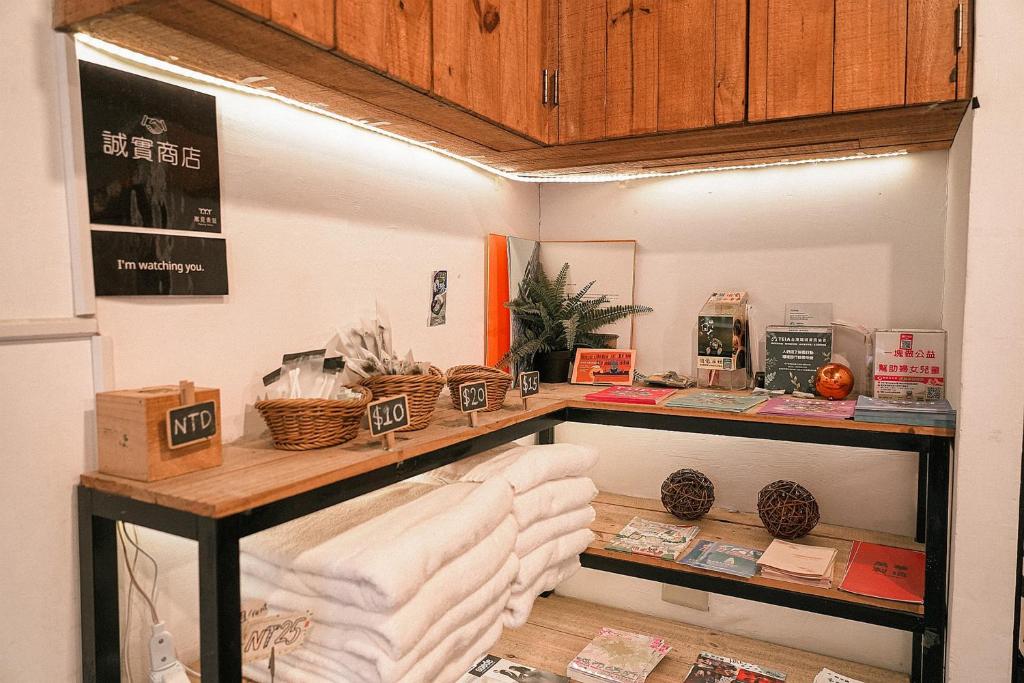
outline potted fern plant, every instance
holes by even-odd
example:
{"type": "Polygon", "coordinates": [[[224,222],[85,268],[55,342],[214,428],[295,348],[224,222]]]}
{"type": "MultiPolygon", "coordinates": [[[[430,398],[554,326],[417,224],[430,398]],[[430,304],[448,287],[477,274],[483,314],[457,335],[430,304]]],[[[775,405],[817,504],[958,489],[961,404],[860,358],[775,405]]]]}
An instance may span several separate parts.
{"type": "Polygon", "coordinates": [[[542,382],[566,382],[573,354],[577,348],[601,348],[607,345],[609,335],[601,334],[598,330],[609,324],[635,314],[653,312],[652,308],[640,305],[608,305],[608,296],[586,297],[596,281],[590,282],[571,295],[567,291],[569,264],[564,264],[554,279],[548,277],[539,261],[533,261],[527,270],[515,299],[505,305],[513,314],[515,335],[509,351],[497,365],[502,366],[510,365],[519,370],[533,368],[540,372],[542,382]]]}

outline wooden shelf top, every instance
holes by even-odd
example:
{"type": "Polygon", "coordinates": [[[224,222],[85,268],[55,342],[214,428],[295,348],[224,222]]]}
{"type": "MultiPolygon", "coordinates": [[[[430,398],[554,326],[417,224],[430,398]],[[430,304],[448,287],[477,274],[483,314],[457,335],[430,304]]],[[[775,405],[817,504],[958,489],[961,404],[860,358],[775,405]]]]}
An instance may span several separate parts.
{"type": "Polygon", "coordinates": [[[517,394],[510,393],[503,408],[495,412],[479,414],[479,426],[471,428],[466,417],[454,409],[447,394],[442,395],[429,427],[419,431],[397,434],[397,447],[391,451],[384,451],[379,440],[371,440],[366,432],[349,442],[336,447],[300,452],[275,450],[267,438],[241,440],[224,446],[222,466],[155,482],[142,482],[97,472],[82,474],[81,483],[85,487],[211,518],[225,517],[403,462],[422,455],[570,408],[707,418],[711,419],[887,433],[953,437],[953,430],[835,420],[766,416],[749,413],[738,414],[637,405],[597,403],[586,401],[583,396],[594,391],[593,387],[565,385],[543,385],[541,395],[530,399],[528,410],[523,410],[517,394]]]}
{"type": "MultiPolygon", "coordinates": [[[[673,524],[686,524],[665,511],[660,501],[601,492],[593,504],[598,516],[591,526],[597,537],[584,554],[623,560],[641,566],[665,568],[682,574],[709,575],[740,583],[747,583],[849,603],[903,612],[911,615],[924,616],[924,606],[874,598],[839,591],[838,586],[845,574],[853,542],[857,540],[923,551],[925,547],[908,537],[874,531],[823,524],[817,525],[811,534],[798,540],[801,544],[834,548],[838,551],[833,576],[833,588],[827,589],[768,579],[758,576],[747,579],[699,569],[678,563],[640,555],[635,555],[604,549],[609,540],[634,517],[673,524]]],[[[763,550],[774,540],[763,527],[756,514],[733,512],[714,508],[708,515],[692,522],[701,528],[691,547],[699,540],[723,541],[763,550]]]]}
{"type": "Polygon", "coordinates": [[[868,683],[907,683],[908,675],[716,631],[555,595],[545,599],[538,599],[526,625],[516,630],[506,629],[498,643],[490,649],[491,654],[563,675],[569,662],[605,626],[664,637],[673,648],[647,679],[648,683],[678,683],[684,679],[699,653],[705,651],[760,665],[787,674],[787,683],[810,683],[823,667],[868,683]]]}

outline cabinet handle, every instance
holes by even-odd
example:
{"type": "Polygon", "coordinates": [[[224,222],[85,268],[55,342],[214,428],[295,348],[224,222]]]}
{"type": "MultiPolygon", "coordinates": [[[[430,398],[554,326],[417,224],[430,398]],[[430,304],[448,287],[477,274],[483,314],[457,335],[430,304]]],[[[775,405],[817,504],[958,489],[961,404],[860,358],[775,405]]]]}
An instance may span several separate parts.
{"type": "Polygon", "coordinates": [[[556,69],[554,72],[554,81],[553,102],[553,106],[559,106],[559,70],[556,69]]]}
{"type": "Polygon", "coordinates": [[[957,8],[955,45],[957,52],[961,50],[963,46],[964,16],[964,7],[962,2],[959,2],[957,8]]]}
{"type": "Polygon", "coordinates": [[[549,101],[549,73],[548,69],[543,69],[542,74],[542,104],[546,106],[549,101]]]}

